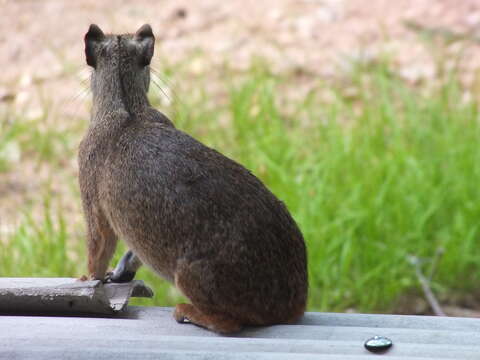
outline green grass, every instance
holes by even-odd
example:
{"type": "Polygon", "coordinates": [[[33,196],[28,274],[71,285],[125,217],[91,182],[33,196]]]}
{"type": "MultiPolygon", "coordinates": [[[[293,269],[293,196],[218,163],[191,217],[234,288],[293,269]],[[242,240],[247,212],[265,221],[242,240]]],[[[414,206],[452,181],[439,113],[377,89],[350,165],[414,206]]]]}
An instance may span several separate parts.
{"type": "MultiPolygon", "coordinates": [[[[341,311],[351,307],[359,311],[390,311],[398,296],[419,288],[414,270],[407,259],[410,254],[425,259],[424,272],[432,270],[430,261],[440,249],[444,252],[437,264],[432,284],[434,291],[441,295],[466,293],[479,288],[480,280],[480,132],[478,105],[471,101],[462,101],[462,91],[454,76],[431,88],[407,86],[385,63],[367,68],[359,68],[348,76],[349,86],[356,89],[354,97],[342,87],[331,87],[320,83],[299,101],[282,96],[284,89],[292,86],[293,78],[272,75],[262,67],[255,67],[241,79],[234,76],[223,83],[226,96],[216,102],[204,91],[177,93],[167,111],[174,115],[177,127],[242,163],[262,179],[275,194],[286,203],[303,232],[308,245],[310,286],[309,309],[315,310],[341,311]],[[330,102],[323,101],[321,94],[330,93],[330,102]]],[[[0,276],[77,276],[84,272],[83,224],[70,224],[60,211],[50,209],[51,195],[45,195],[44,219],[33,221],[26,210],[25,221],[3,241],[3,249],[0,253],[0,276]]],[[[180,298],[179,294],[144,268],[137,277],[145,280],[157,291],[154,301],[136,301],[142,304],[172,305],[180,298]]],[[[44,163],[55,162],[55,156],[45,147],[44,163]]],[[[59,145],[72,134],[56,137],[59,145]]],[[[2,160],[0,151],[0,170],[8,171],[2,160]]],[[[158,103],[158,91],[153,91],[153,101],[158,103]]],[[[121,246],[115,256],[115,262],[124,250],[121,246]]],[[[79,203],[78,193],[71,200],[79,203]]],[[[17,141],[14,133],[8,141],[17,141]]]]}

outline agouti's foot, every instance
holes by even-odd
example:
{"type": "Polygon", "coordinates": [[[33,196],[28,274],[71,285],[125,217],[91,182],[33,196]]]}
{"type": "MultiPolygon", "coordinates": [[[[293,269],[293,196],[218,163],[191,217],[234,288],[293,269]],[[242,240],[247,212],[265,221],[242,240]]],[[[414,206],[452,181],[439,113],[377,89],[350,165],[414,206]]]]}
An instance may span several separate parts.
{"type": "Polygon", "coordinates": [[[129,282],[133,280],[136,274],[135,272],[125,271],[121,272],[114,269],[113,271],[107,272],[104,281],[104,283],[109,282],[118,283],[122,283],[129,282]]]}
{"type": "Polygon", "coordinates": [[[191,321],[187,318],[183,312],[181,312],[181,305],[187,305],[185,304],[180,304],[176,306],[176,307],[173,315],[175,320],[179,323],[191,323],[191,321]],[[180,309],[179,307],[180,305],[180,309]]]}
{"type": "Polygon", "coordinates": [[[177,304],[173,316],[178,323],[191,323],[208,329],[221,334],[231,334],[240,331],[242,327],[239,323],[231,319],[222,316],[214,315],[206,315],[200,312],[197,308],[190,304],[177,304]]]}

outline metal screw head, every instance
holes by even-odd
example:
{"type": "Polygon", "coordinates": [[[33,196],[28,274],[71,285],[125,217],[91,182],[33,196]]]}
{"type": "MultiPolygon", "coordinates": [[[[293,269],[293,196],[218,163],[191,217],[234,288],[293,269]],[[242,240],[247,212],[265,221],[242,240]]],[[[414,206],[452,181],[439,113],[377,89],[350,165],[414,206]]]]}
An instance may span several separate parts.
{"type": "Polygon", "coordinates": [[[366,349],[372,352],[381,352],[385,351],[390,348],[393,344],[391,340],[383,336],[374,336],[374,337],[367,340],[364,345],[366,349]]]}

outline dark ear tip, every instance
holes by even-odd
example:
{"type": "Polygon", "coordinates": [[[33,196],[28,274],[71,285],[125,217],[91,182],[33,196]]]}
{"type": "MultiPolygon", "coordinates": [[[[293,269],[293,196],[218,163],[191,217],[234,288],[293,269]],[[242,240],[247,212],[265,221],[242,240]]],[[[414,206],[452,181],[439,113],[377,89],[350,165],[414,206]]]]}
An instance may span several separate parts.
{"type": "Polygon", "coordinates": [[[86,39],[93,39],[98,40],[103,38],[104,37],[104,33],[103,32],[98,25],[94,24],[91,24],[89,27],[88,31],[85,36],[86,39]]]}
{"type": "Polygon", "coordinates": [[[154,37],[152,29],[150,25],[148,24],[144,24],[139,28],[135,34],[136,37],[141,39],[143,38],[152,37],[152,38],[154,37]]]}
{"type": "Polygon", "coordinates": [[[91,23],[93,24],[90,24],[88,32],[94,32],[101,31],[101,30],[98,25],[91,23]]]}

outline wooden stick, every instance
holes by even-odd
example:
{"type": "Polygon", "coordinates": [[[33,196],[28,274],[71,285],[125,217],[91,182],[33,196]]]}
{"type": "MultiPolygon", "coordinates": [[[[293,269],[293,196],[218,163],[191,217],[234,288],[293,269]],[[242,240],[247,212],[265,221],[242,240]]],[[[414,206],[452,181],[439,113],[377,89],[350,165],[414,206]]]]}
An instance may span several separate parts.
{"type": "Polygon", "coordinates": [[[436,316],[446,316],[430,287],[429,281],[427,279],[423,274],[420,267],[420,260],[415,256],[408,256],[408,261],[413,265],[415,269],[416,275],[421,285],[422,289],[429,304],[433,311],[436,316]]]}

